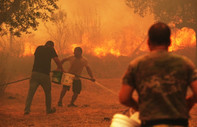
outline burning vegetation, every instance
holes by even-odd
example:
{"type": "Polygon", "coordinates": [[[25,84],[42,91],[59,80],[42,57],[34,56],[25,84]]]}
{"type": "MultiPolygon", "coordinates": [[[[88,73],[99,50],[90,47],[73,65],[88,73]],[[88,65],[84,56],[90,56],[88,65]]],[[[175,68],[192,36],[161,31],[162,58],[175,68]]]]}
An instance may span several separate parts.
{"type": "MultiPolygon", "coordinates": [[[[73,49],[77,46],[82,46],[86,54],[91,55],[97,57],[104,57],[110,55],[118,57],[121,56],[128,56],[128,57],[133,55],[133,53],[136,53],[136,50],[144,52],[148,52],[148,49],[146,44],[147,38],[143,39],[139,37],[135,37],[133,32],[128,30],[128,31],[123,32],[119,37],[114,38],[110,40],[104,40],[104,39],[98,44],[94,44],[92,43],[88,34],[84,34],[82,37],[82,42],[80,43],[73,43],[68,47],[70,48],[65,48],[64,55],[72,53],[73,49]]],[[[172,43],[169,50],[171,51],[175,51],[187,48],[195,47],[196,43],[196,40],[195,31],[192,29],[184,27],[185,28],[179,29],[173,29],[171,39],[172,43]]],[[[24,50],[24,52],[20,55],[25,56],[29,56],[33,55],[34,52],[36,47],[32,45],[29,43],[25,43],[24,50]]]]}

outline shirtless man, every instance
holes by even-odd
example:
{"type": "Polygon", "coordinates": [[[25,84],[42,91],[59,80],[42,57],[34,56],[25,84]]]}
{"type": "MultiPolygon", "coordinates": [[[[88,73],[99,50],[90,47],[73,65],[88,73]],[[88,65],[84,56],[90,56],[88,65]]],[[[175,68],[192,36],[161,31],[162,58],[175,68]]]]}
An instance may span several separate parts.
{"type": "MultiPolygon", "coordinates": [[[[80,47],[76,47],[74,50],[74,55],[63,59],[61,62],[62,64],[67,61],[70,62],[70,67],[68,71],[68,73],[74,74],[75,76],[74,80],[73,81],[72,88],[73,94],[70,104],[69,103],[68,107],[76,107],[78,106],[73,103],[76,101],[76,100],[81,91],[82,87],[81,81],[79,77],[77,76],[80,76],[83,69],[85,67],[87,71],[89,76],[90,76],[92,81],[96,81],[95,80],[93,76],[92,72],[88,64],[88,62],[82,55],[82,48],[80,47]]],[[[62,89],[58,103],[58,106],[62,106],[62,100],[66,93],[66,92],[70,90],[70,86],[64,85],[63,85],[62,89]]]]}

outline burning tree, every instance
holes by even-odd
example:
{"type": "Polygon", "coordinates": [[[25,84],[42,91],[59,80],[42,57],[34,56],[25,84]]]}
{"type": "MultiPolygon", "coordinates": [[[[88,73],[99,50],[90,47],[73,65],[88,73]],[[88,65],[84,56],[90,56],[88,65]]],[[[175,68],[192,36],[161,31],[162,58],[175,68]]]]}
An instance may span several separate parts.
{"type": "Polygon", "coordinates": [[[91,46],[91,49],[100,44],[101,40],[102,32],[101,34],[102,27],[101,29],[100,17],[98,16],[96,11],[92,11],[92,13],[89,13],[83,17],[78,16],[74,23],[72,23],[71,28],[71,35],[72,33],[71,41],[75,42],[74,43],[72,46],[72,48],[79,45],[86,49],[87,54],[88,53],[92,53],[88,50],[91,46]]]}
{"type": "Polygon", "coordinates": [[[47,29],[47,32],[49,35],[55,42],[57,46],[57,50],[58,54],[62,55],[68,46],[67,47],[67,43],[70,37],[70,30],[67,19],[67,13],[64,11],[60,9],[56,12],[57,13],[52,14],[51,21],[50,23],[46,23],[44,24],[46,29],[47,29]]]}
{"type": "MultiPolygon", "coordinates": [[[[196,4],[197,6],[197,1],[193,0],[151,0],[126,0],[126,4],[130,7],[134,9],[134,12],[142,16],[144,16],[148,13],[153,13],[155,17],[156,20],[163,21],[167,23],[171,23],[175,24],[177,28],[188,27],[194,29],[197,34],[197,11],[196,4]]],[[[196,61],[197,59],[197,51],[196,53],[196,61]]]]}
{"type": "Polygon", "coordinates": [[[64,55],[67,53],[72,53],[75,46],[81,46],[86,49],[87,47],[87,49],[92,46],[89,45],[95,45],[99,43],[100,42],[101,32],[101,26],[99,17],[96,13],[96,12],[91,13],[87,13],[89,14],[84,16],[79,15],[73,20],[67,20],[69,19],[66,12],[63,10],[59,9],[56,13],[53,14],[51,18],[51,22],[45,23],[45,27],[47,30],[47,32],[51,38],[55,41],[57,47],[56,47],[58,54],[63,55],[64,55]]]}

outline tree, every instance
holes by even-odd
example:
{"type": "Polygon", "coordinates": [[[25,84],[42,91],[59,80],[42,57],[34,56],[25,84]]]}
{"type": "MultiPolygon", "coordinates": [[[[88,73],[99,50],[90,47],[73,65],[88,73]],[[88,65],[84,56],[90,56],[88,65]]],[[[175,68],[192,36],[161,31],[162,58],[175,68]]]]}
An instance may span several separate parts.
{"type": "Polygon", "coordinates": [[[197,1],[189,0],[185,1],[185,0],[146,0],[127,0],[127,2],[126,2],[128,6],[134,9],[134,12],[139,14],[142,16],[146,15],[147,13],[148,12],[153,13],[155,17],[156,20],[160,20],[166,22],[171,22],[175,23],[178,28],[185,27],[189,27],[195,29],[193,30],[197,30],[197,11],[196,4],[197,6],[197,1]]]}
{"type": "Polygon", "coordinates": [[[0,67],[0,98],[2,94],[3,95],[5,90],[7,86],[6,84],[8,80],[8,76],[9,77],[6,70],[7,70],[7,67],[6,66],[8,61],[7,57],[8,59],[8,53],[6,52],[0,52],[0,60],[1,58],[0,67]]]}
{"type": "MultiPolygon", "coordinates": [[[[195,0],[126,0],[126,4],[130,7],[134,9],[134,12],[142,16],[144,16],[149,12],[154,14],[156,20],[162,21],[168,23],[173,23],[175,24],[177,28],[188,27],[193,29],[195,30],[197,36],[197,7],[196,9],[197,1],[195,0]]],[[[196,58],[197,56],[197,51],[196,53],[196,58]]]]}
{"type": "Polygon", "coordinates": [[[91,45],[91,42],[95,44],[91,46],[97,45],[101,36],[101,27],[100,20],[99,16],[95,13],[89,13],[86,15],[82,15],[78,14],[74,21],[69,19],[66,12],[60,8],[58,11],[51,16],[51,22],[48,22],[44,24],[48,34],[49,34],[50,38],[51,38],[55,41],[58,54],[60,55],[60,57],[71,51],[71,50],[74,46],[78,46],[78,45],[86,47],[86,44],[91,45]]]}
{"type": "Polygon", "coordinates": [[[57,45],[57,51],[59,55],[60,53],[60,56],[65,53],[63,52],[67,49],[68,45],[67,43],[70,37],[70,30],[67,19],[67,13],[63,10],[60,8],[56,13],[52,14],[51,18],[51,22],[47,23],[44,24],[46,29],[47,29],[47,32],[52,39],[54,40],[57,45]]]}
{"type": "Polygon", "coordinates": [[[29,33],[30,31],[30,29],[36,30],[38,25],[39,25],[39,19],[47,21],[50,17],[50,15],[54,10],[58,8],[57,4],[55,3],[59,0],[0,0],[0,35],[2,36],[6,34],[10,33],[14,35],[19,36],[22,34],[20,33],[29,33]]]}

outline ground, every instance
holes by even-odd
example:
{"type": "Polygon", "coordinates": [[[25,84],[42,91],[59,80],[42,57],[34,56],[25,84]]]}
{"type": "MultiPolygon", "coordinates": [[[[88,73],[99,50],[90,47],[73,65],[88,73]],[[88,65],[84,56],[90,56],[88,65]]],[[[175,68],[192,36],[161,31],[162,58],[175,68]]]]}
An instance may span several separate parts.
{"type": "MultiPolygon", "coordinates": [[[[118,98],[118,92],[120,88],[121,83],[121,79],[97,79],[98,84],[92,82],[88,80],[82,80],[83,85],[83,89],[75,104],[79,107],[67,107],[70,101],[72,95],[72,91],[69,91],[64,98],[63,102],[65,106],[61,107],[58,107],[57,104],[59,96],[61,90],[61,86],[56,84],[52,84],[52,105],[58,110],[53,114],[47,115],[45,111],[45,101],[44,92],[40,86],[37,90],[32,103],[31,112],[29,115],[23,115],[24,105],[25,107],[25,101],[29,85],[28,80],[9,85],[6,89],[4,96],[0,98],[0,127],[109,127],[111,123],[111,120],[114,114],[118,113],[122,113],[128,109],[120,104],[119,105],[118,98]]],[[[190,127],[197,127],[197,105],[191,112],[190,127]]]]}

